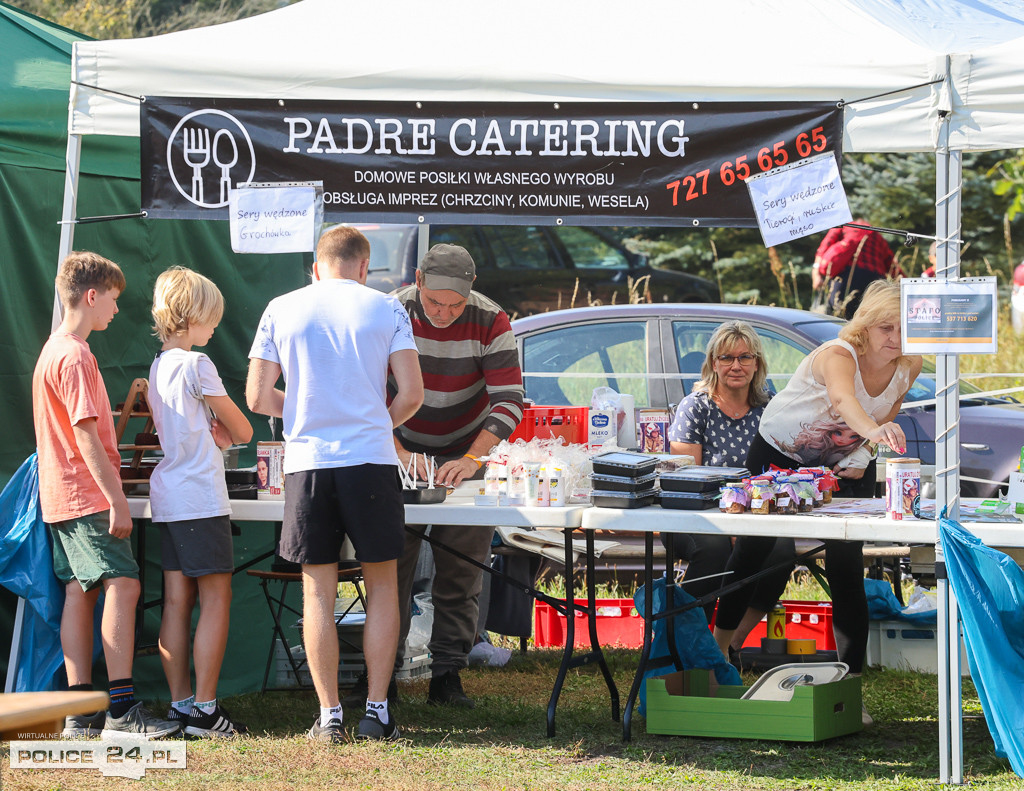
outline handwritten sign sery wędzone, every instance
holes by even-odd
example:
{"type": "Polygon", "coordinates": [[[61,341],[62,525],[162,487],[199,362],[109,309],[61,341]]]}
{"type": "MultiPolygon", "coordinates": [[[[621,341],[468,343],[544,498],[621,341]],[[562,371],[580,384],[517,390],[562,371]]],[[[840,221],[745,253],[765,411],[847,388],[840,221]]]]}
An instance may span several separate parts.
{"type": "Polygon", "coordinates": [[[312,186],[282,186],[254,188],[243,186],[229,192],[230,231],[232,250],[237,253],[282,253],[314,251],[316,243],[316,188],[312,186]]]}
{"type": "Polygon", "coordinates": [[[795,163],[751,176],[746,183],[766,248],[823,231],[851,221],[852,217],[841,180],[836,158],[831,151],[795,163]]]}

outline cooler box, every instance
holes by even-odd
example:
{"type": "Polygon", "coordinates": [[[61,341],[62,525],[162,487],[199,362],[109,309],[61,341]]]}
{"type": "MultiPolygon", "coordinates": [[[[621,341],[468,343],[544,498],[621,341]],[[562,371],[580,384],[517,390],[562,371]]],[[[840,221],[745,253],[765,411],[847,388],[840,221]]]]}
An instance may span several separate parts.
{"type": "Polygon", "coordinates": [[[862,727],[860,677],[848,677],[836,682],[812,686],[796,686],[791,701],[740,700],[747,686],[719,686],[713,694],[710,690],[710,670],[688,670],[646,680],[646,728],[648,733],[714,738],[737,738],[805,742],[814,742],[860,731],[862,727]]]}
{"type": "MultiPolygon", "coordinates": [[[[836,645],[832,625],[832,602],[798,601],[782,601],[781,603],[786,609],[786,627],[785,638],[790,639],[815,639],[818,651],[835,651],[836,645]]],[[[768,636],[766,617],[750,632],[743,645],[744,648],[752,647],[761,648],[761,638],[768,636]]]]}
{"type": "MultiPolygon", "coordinates": [[[[869,621],[869,630],[865,663],[870,666],[880,666],[886,668],[938,674],[938,654],[937,625],[918,624],[902,620],[869,621]]],[[[965,646],[961,637],[960,643],[961,676],[970,676],[965,646]]]]}
{"type": "MultiPolygon", "coordinates": [[[[643,643],[644,618],[635,610],[633,599],[600,599],[596,600],[597,632],[600,645],[604,646],[641,647],[643,643]]],[[[534,642],[537,647],[560,647],[566,644],[566,618],[550,605],[539,601],[535,603],[534,618],[534,642]]],[[[574,626],[575,630],[574,643],[575,647],[590,647],[589,620],[586,613],[576,612],[574,626]]],[[[575,599],[577,604],[586,605],[586,599],[575,599]]]]}

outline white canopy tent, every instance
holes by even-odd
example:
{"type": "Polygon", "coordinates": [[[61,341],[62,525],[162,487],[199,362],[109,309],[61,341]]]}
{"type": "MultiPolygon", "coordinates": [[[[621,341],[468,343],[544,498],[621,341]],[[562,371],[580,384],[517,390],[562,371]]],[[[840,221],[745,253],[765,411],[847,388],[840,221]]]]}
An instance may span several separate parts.
{"type": "MultiPolygon", "coordinates": [[[[843,101],[845,152],[935,152],[937,160],[936,232],[940,275],[959,274],[961,152],[1024,147],[1024,6],[1017,0],[721,0],[711,3],[652,0],[631,6],[609,0],[520,0],[512,5],[453,0],[427,5],[412,0],[305,0],[273,12],[227,24],[144,39],[75,43],[72,61],[67,179],[60,256],[71,250],[81,136],[92,134],[138,136],[140,97],[166,96],[320,100],[702,102],[843,101]]],[[[942,597],[950,618],[940,620],[940,637],[955,647],[940,671],[940,773],[942,782],[962,783],[958,625],[955,602],[942,597]]],[[[958,360],[953,355],[940,357],[938,368],[938,425],[947,427],[937,442],[937,497],[956,519],[959,487],[958,360]]]]}

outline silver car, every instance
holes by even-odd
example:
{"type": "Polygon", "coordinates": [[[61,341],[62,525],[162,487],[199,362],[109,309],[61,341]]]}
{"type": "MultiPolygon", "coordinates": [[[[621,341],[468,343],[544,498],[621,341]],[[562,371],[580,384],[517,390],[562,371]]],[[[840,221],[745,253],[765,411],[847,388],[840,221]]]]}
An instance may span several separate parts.
{"type": "MultiPolygon", "coordinates": [[[[513,320],[523,368],[527,397],[542,405],[588,405],[594,388],[603,385],[634,396],[636,407],[675,407],[699,377],[708,339],[721,322],[740,319],[752,325],[762,339],[769,370],[769,385],[778,392],[808,352],[821,343],[835,338],[844,321],[815,313],[779,307],[714,304],[663,304],[659,305],[619,305],[561,310],[513,320]]],[[[968,497],[989,497],[1008,482],[1010,472],[1016,469],[1024,436],[1024,405],[1008,398],[982,397],[977,387],[961,381],[961,494],[968,497]]],[[[935,404],[916,406],[912,403],[935,399],[934,371],[927,367],[912,386],[898,420],[908,438],[907,456],[920,458],[923,465],[935,465],[935,404]]]]}

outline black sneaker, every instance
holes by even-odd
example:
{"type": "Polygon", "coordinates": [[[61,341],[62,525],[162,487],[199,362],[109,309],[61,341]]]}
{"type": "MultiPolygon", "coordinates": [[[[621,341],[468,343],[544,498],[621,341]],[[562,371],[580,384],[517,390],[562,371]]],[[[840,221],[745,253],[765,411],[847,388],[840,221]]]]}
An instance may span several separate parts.
{"type": "Polygon", "coordinates": [[[222,738],[231,737],[247,733],[247,729],[244,724],[232,721],[227,711],[218,704],[212,713],[207,714],[194,705],[187,719],[185,730],[186,735],[207,738],[222,738]]]}
{"type": "Polygon", "coordinates": [[[347,739],[340,719],[334,718],[330,719],[325,726],[320,724],[319,714],[307,734],[308,739],[332,743],[345,743],[347,739]]]}
{"type": "Polygon", "coordinates": [[[381,723],[376,712],[367,710],[359,723],[356,738],[362,740],[392,741],[399,738],[400,733],[393,717],[389,716],[388,724],[381,723]]]}
{"type": "MultiPolygon", "coordinates": [[[[343,708],[365,708],[368,694],[368,679],[365,670],[357,679],[354,685],[349,692],[341,701],[343,708]]],[[[393,674],[388,685],[387,698],[389,709],[400,706],[400,699],[396,679],[393,674]]]]}
{"type": "Polygon", "coordinates": [[[427,701],[430,705],[448,705],[470,709],[475,708],[475,703],[465,693],[462,687],[458,670],[452,670],[441,675],[432,677],[430,682],[427,701]]]}
{"type": "Polygon", "coordinates": [[[179,723],[183,731],[187,723],[188,717],[188,713],[183,713],[172,706],[169,709],[165,719],[170,722],[179,723]]]}
{"type": "Polygon", "coordinates": [[[65,719],[65,724],[61,734],[63,738],[70,739],[100,736],[105,723],[106,711],[102,710],[91,714],[68,715],[65,719]]]}
{"type": "Polygon", "coordinates": [[[105,739],[125,734],[139,736],[149,739],[156,739],[175,734],[181,730],[181,723],[161,719],[153,715],[144,708],[141,701],[137,701],[122,717],[114,717],[107,711],[101,736],[105,739]]]}

